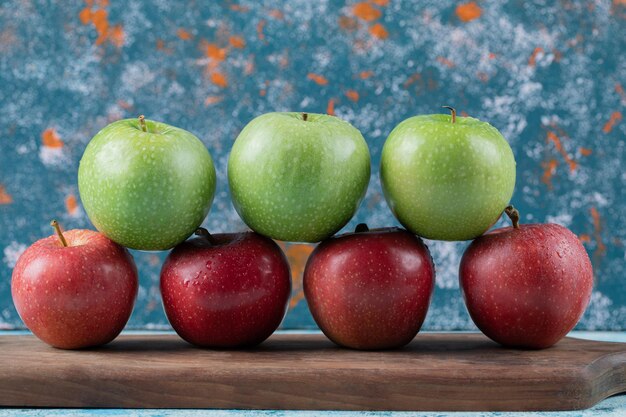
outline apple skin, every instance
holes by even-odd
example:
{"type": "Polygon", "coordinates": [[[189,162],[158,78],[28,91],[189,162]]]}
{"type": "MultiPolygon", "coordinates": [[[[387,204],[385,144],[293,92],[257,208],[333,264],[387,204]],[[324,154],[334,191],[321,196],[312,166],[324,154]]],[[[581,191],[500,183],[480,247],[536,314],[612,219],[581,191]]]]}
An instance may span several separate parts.
{"type": "Polygon", "coordinates": [[[407,119],[394,128],[387,139],[382,150],[380,171],[382,187],[389,206],[399,222],[409,230],[424,238],[451,241],[472,239],[484,233],[495,223],[509,202],[514,190],[516,174],[515,169],[516,165],[511,148],[499,132],[492,125],[470,117],[456,117],[455,123],[451,123],[451,115],[436,114],[418,116],[407,119]]]}
{"type": "Polygon", "coordinates": [[[334,116],[308,113],[304,121],[302,113],[267,113],[254,119],[242,130],[235,142],[228,161],[228,178],[234,206],[245,223],[255,231],[276,240],[306,242],[317,242],[331,236],[339,230],[352,218],[364,196],[370,179],[370,154],[366,143],[360,132],[350,124],[334,116]]]}
{"type": "Polygon", "coordinates": [[[146,120],[147,133],[142,130],[138,119],[124,119],[112,123],[101,130],[89,143],[80,162],[78,174],[78,182],[81,200],[90,220],[98,230],[117,243],[130,248],[144,250],[163,250],[171,248],[191,235],[208,214],[214,195],[216,183],[216,174],[212,159],[207,149],[199,139],[187,131],[158,122],[146,120]]]}
{"type": "Polygon", "coordinates": [[[192,344],[203,347],[222,348],[246,347],[259,344],[269,337],[279,326],[286,312],[291,289],[290,270],[286,257],[278,245],[270,239],[253,232],[220,234],[196,237],[180,244],[168,255],[161,271],[161,292],[165,311],[171,325],[181,338],[192,344]]]}
{"type": "Polygon", "coordinates": [[[306,299],[313,317],[320,328],[329,339],[341,346],[357,349],[370,350],[398,348],[410,342],[418,332],[426,316],[435,284],[435,270],[429,250],[420,238],[402,229],[390,228],[350,233],[329,239],[319,244],[309,258],[304,272],[303,283],[306,299]]]}
{"type": "Polygon", "coordinates": [[[126,249],[94,230],[76,230],[63,232],[69,247],[64,247],[55,235],[37,241],[21,255],[13,271],[11,287],[14,304],[25,325],[42,341],[57,348],[76,349],[106,344],[119,335],[130,317],[138,290],[137,269],[132,256],[126,249]]]}
{"type": "Polygon", "coordinates": [[[472,242],[463,255],[460,266],[460,284],[467,308],[475,324],[485,335],[504,346],[535,349],[547,348],[558,342],[575,326],[589,303],[593,285],[592,265],[586,252],[576,235],[564,227],[556,224],[522,224],[518,229],[511,227],[497,229],[482,236],[472,242]]]}

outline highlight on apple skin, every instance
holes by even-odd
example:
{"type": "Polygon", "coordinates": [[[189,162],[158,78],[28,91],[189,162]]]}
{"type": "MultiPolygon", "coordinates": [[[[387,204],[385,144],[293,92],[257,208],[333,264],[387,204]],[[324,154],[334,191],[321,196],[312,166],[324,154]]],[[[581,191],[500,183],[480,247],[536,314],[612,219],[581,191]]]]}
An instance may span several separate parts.
{"type": "Polygon", "coordinates": [[[232,200],[237,211],[245,223],[254,231],[277,240],[303,242],[318,242],[331,236],[338,231],[351,219],[365,195],[370,177],[370,155],[367,144],[359,131],[348,123],[334,116],[310,113],[285,113],[275,112],[259,116],[246,125],[234,143],[228,160],[228,176],[232,200]]]}
{"type": "Polygon", "coordinates": [[[497,129],[487,123],[471,117],[458,117],[454,108],[451,115],[437,114],[416,116],[405,120],[395,127],[384,144],[381,157],[380,176],[384,194],[390,208],[401,224],[414,233],[427,239],[457,241],[473,239],[487,231],[497,220],[512,197],[516,177],[514,156],[510,146],[497,129]]]}
{"type": "Polygon", "coordinates": [[[98,230],[114,241],[129,248],[144,250],[166,250],[183,241],[192,234],[207,216],[213,200],[216,184],[216,174],[212,159],[207,149],[199,139],[189,132],[163,123],[145,119],[141,116],[137,119],[126,119],[113,122],[97,133],[89,143],[81,159],[78,174],[78,182],[81,201],[90,220],[98,230]]]}
{"type": "Polygon", "coordinates": [[[341,346],[357,349],[371,350],[399,348],[407,344],[416,336],[426,316],[435,284],[435,269],[429,250],[419,237],[405,230],[397,228],[388,228],[369,231],[362,223],[354,232],[331,238],[320,243],[310,256],[304,272],[303,283],[306,299],[313,317],[320,328],[329,339],[341,346]]]}
{"type": "Polygon", "coordinates": [[[513,221],[513,226],[494,230],[474,240],[465,251],[460,264],[460,284],[469,314],[476,325],[489,338],[507,347],[538,349],[550,347],[563,338],[579,321],[590,300],[593,284],[593,271],[589,256],[577,236],[565,227],[555,224],[519,224],[519,213],[510,205],[506,211],[513,221]]]}
{"type": "Polygon", "coordinates": [[[160,285],[164,308],[169,322],[180,337],[188,342],[202,347],[221,348],[249,347],[261,343],[277,329],[286,313],[291,289],[290,268],[284,253],[276,243],[268,238],[253,232],[210,235],[205,229],[201,228],[196,232],[197,236],[178,245],[168,256],[162,268],[160,285]]]}
{"type": "Polygon", "coordinates": [[[122,330],[130,317],[138,290],[138,274],[132,255],[127,250],[96,231],[79,229],[62,232],[57,222],[53,220],[52,224],[57,230],[57,235],[38,240],[21,255],[13,271],[11,286],[13,301],[22,320],[32,333],[48,345],[64,349],[76,349],[102,345],[114,340],[122,330]]]}

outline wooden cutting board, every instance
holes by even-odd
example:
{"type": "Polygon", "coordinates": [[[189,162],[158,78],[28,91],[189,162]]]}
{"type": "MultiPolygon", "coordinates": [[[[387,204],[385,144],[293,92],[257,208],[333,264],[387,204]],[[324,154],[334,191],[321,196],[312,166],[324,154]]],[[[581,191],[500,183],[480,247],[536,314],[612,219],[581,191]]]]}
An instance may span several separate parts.
{"type": "Polygon", "coordinates": [[[536,351],[503,349],[480,334],[419,334],[412,343],[402,350],[382,352],[363,352],[337,348],[321,334],[276,334],[256,349],[244,351],[215,351],[198,349],[187,344],[174,335],[125,335],[103,348],[78,351],[63,351],[48,347],[31,336],[0,336],[1,367],[0,374],[0,406],[25,407],[199,408],[258,409],[372,410],[562,410],[587,408],[610,395],[626,391],[626,344],[566,339],[551,349],[536,351]]]}

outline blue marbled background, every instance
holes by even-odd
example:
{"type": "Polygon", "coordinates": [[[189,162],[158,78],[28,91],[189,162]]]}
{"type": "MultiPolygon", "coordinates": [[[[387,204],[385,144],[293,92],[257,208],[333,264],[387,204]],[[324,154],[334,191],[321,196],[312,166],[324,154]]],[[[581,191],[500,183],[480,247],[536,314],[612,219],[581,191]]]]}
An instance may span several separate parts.
{"type": "MultiPolygon", "coordinates": [[[[442,104],[454,105],[459,111],[489,121],[501,130],[513,148],[518,164],[518,181],[513,201],[527,222],[553,221],[569,227],[582,239],[593,260],[597,282],[590,307],[579,326],[588,329],[626,329],[625,239],[626,125],[622,115],[626,104],[626,1],[477,1],[473,2],[373,0],[364,2],[324,0],[268,1],[83,1],[3,0],[0,9],[0,328],[22,327],[10,299],[10,270],[25,247],[50,232],[49,219],[58,218],[67,229],[92,227],[81,206],[75,179],[79,160],[88,140],[108,122],[141,114],[190,130],[204,141],[216,161],[219,182],[215,203],[205,225],[212,231],[236,230],[243,227],[229,200],[226,177],[227,152],[241,128],[256,115],[274,110],[301,110],[335,113],[360,129],[368,141],[374,162],[368,196],[348,228],[366,220],[372,227],[395,224],[381,194],[378,166],[382,144],[393,126],[413,114],[439,112],[442,104]]],[[[457,267],[465,243],[428,242],[438,267],[436,296],[425,326],[431,329],[472,329],[458,290],[457,267]]],[[[165,254],[134,253],[142,277],[139,298],[130,325],[135,328],[166,328],[157,285],[160,264],[165,254]]],[[[294,295],[284,328],[314,326],[302,297],[300,274],[310,246],[293,245],[285,247],[294,268],[294,295]]]]}

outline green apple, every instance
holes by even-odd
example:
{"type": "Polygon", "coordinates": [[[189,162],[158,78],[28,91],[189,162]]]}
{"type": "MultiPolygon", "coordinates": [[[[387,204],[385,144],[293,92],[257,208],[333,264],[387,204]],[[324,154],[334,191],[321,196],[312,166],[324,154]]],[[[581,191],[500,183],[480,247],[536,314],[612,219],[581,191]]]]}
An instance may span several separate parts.
{"type": "Polygon", "coordinates": [[[110,124],[95,135],[88,145],[80,162],[78,173],[78,183],[81,200],[90,219],[96,228],[112,240],[130,248],[144,250],[166,250],[181,242],[194,232],[208,214],[214,195],[216,183],[216,174],[212,159],[207,149],[199,139],[189,132],[160,122],[141,118],[120,120],[110,124]]]}
{"type": "Polygon", "coordinates": [[[380,175],[384,193],[390,208],[401,224],[416,234],[429,239],[444,240],[469,240],[481,235],[495,223],[509,202],[514,190],[516,176],[514,155],[509,145],[497,129],[487,123],[471,117],[458,117],[452,108],[452,115],[439,114],[418,116],[407,119],[394,128],[387,139],[382,150],[380,175]]]}
{"type": "Polygon", "coordinates": [[[308,113],[284,113],[276,112],[262,115],[254,119],[244,128],[235,141],[228,162],[228,175],[230,188],[235,208],[246,224],[255,231],[275,239],[289,241],[316,242],[331,236],[340,229],[351,219],[364,196],[370,179],[370,154],[366,143],[360,132],[350,124],[334,116],[308,113]]]}

